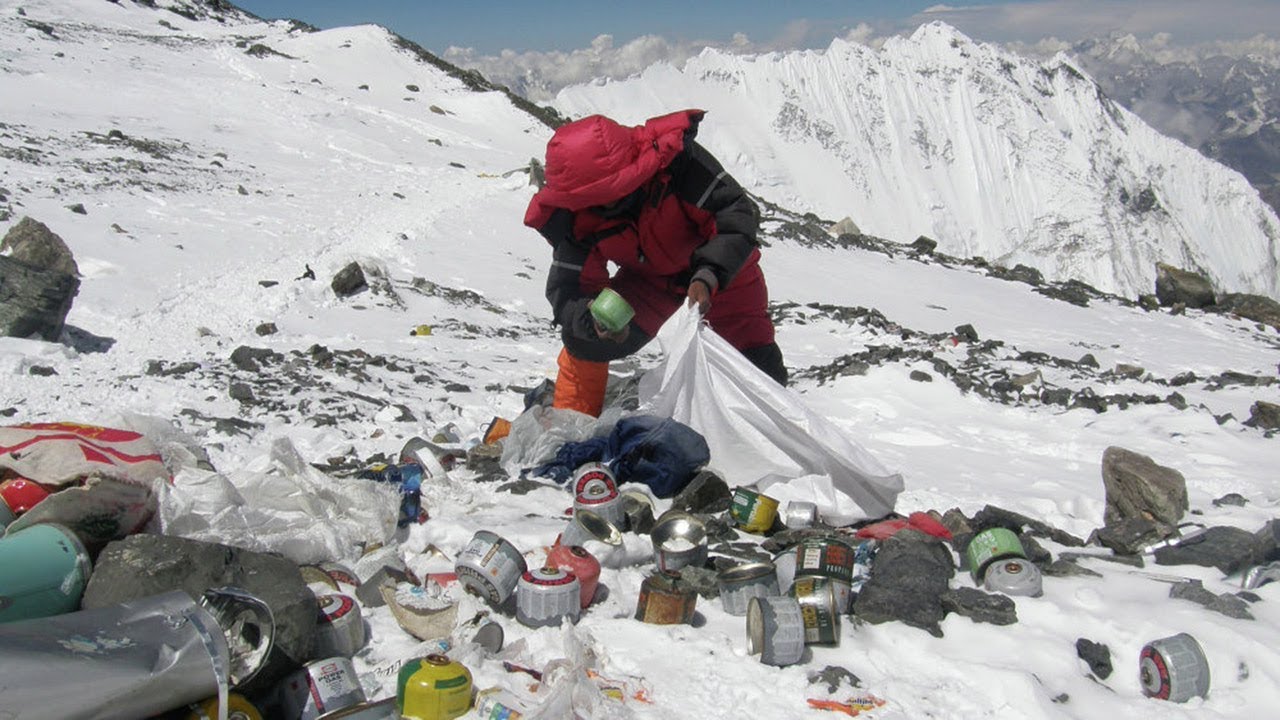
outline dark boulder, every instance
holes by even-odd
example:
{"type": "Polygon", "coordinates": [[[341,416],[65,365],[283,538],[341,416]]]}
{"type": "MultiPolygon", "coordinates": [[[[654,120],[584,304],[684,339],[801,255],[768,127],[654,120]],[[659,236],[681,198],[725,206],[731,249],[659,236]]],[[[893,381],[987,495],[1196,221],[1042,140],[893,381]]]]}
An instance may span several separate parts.
{"type": "Polygon", "coordinates": [[[887,539],[879,550],[867,581],[863,586],[853,606],[853,614],[864,621],[878,623],[896,620],[925,630],[938,637],[942,636],[940,625],[946,614],[942,599],[955,572],[953,559],[947,547],[935,538],[911,529],[904,529],[887,539]]]}
{"type": "Polygon", "coordinates": [[[1106,497],[1104,518],[1107,525],[1113,525],[1127,518],[1146,518],[1168,526],[1176,526],[1189,507],[1185,478],[1176,470],[1156,464],[1150,457],[1112,445],[1104,451],[1101,467],[1106,497]]]}
{"type": "Polygon", "coordinates": [[[1179,305],[1189,308],[1203,308],[1214,304],[1215,296],[1213,288],[1209,280],[1202,275],[1157,262],[1156,295],[1159,302],[1164,308],[1179,305]]]}

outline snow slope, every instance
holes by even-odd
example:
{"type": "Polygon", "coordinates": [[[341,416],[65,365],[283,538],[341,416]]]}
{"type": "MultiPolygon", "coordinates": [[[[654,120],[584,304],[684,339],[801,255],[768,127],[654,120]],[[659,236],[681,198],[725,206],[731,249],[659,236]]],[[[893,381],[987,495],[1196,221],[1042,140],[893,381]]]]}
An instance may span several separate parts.
{"type": "MultiPolygon", "coordinates": [[[[559,345],[542,294],[548,248],[519,222],[532,191],[519,168],[541,153],[551,131],[496,93],[479,93],[397,48],[382,28],[361,27],[312,32],[202,5],[159,3],[160,8],[82,0],[0,0],[0,182],[5,230],[25,215],[46,223],[71,246],[84,277],[62,343],[0,337],[0,414],[10,423],[59,420],[111,424],[130,412],[169,421],[208,450],[214,466],[229,476],[266,467],[273,441],[288,439],[309,462],[370,458],[452,422],[474,438],[495,414],[513,419],[523,407],[521,391],[553,375],[559,345]],[[368,268],[373,290],[337,299],[327,281],[351,260],[368,268]],[[271,373],[246,373],[229,358],[242,345],[282,354],[271,373]],[[433,326],[429,336],[408,335],[419,323],[433,326]],[[317,345],[338,356],[327,366],[317,345]]],[[[1194,521],[1255,529],[1278,513],[1276,439],[1242,423],[1256,399],[1277,402],[1277,332],[1216,315],[1150,313],[1107,299],[1080,308],[954,263],[846,248],[812,248],[782,237],[772,219],[763,261],[779,316],[779,338],[801,397],[906,479],[898,511],[1005,506],[1083,536],[1102,523],[1101,453],[1112,444],[1142,452],[1186,475],[1194,521]],[[919,354],[872,366],[865,374],[824,376],[822,369],[875,346],[902,348],[960,365],[969,352],[946,338],[966,322],[985,340],[999,340],[987,371],[1017,374],[1040,368],[1047,387],[1169,394],[1168,378],[1191,370],[1200,380],[1178,387],[1188,406],[1136,404],[1099,413],[1030,401],[1010,405],[960,391],[919,354]],[[1129,380],[1036,362],[1026,352],[1073,360],[1091,352],[1106,372],[1121,362],[1145,367],[1144,377],[1129,380]],[[877,308],[889,325],[842,319],[857,308],[877,308]],[[1206,381],[1229,370],[1259,379],[1257,386],[1206,381]],[[1211,501],[1230,491],[1246,496],[1245,507],[1215,507],[1211,501]]],[[[1238,589],[1238,580],[1204,568],[1133,568],[1089,561],[1103,578],[1046,578],[1044,598],[1017,598],[1018,624],[998,628],[950,615],[940,639],[901,624],[844,624],[839,647],[814,647],[802,665],[773,669],[747,654],[742,620],[701,599],[696,626],[657,627],[631,620],[650,550],[647,538],[629,535],[625,549],[606,557],[607,598],[588,609],[574,631],[532,630],[503,619],[515,662],[540,668],[580,642],[594,651],[606,676],[643,680],[653,704],[607,705],[614,718],[829,717],[804,701],[829,695],[806,676],[830,664],[846,667],[886,703],[872,718],[1221,718],[1266,716],[1279,700],[1280,584],[1259,588],[1254,621],[1232,620],[1168,596],[1161,574],[1194,576],[1216,593],[1238,589]],[[1142,697],[1135,664],[1143,643],[1185,631],[1201,639],[1215,671],[1210,698],[1176,706],[1142,697]],[[1105,683],[1089,679],[1073,645],[1080,636],[1108,644],[1117,670],[1105,683]]],[[[425,489],[431,520],[404,532],[398,549],[412,568],[432,569],[431,546],[454,557],[478,528],[495,530],[526,552],[531,566],[562,526],[570,495],[552,486],[516,496],[463,471],[425,489]]],[[[753,119],[713,108],[704,125],[707,141],[762,191],[783,154],[837,180],[820,151],[771,154],[742,131],[753,119]]],[[[355,661],[370,698],[394,694],[397,663],[424,651],[382,608],[366,609],[374,639],[355,661]]],[[[523,687],[526,679],[491,660],[467,658],[479,686],[523,687]]],[[[831,201],[819,186],[794,186],[787,195],[803,210],[831,201]]],[[[858,216],[866,230],[908,241],[919,231],[886,232],[858,216]]],[[[653,365],[654,348],[617,370],[653,365]]],[[[178,487],[198,481],[199,471],[184,469],[178,487]]]]}
{"type": "Polygon", "coordinates": [[[944,23],[931,23],[906,38],[891,38],[880,51],[838,38],[825,50],[741,56],[709,48],[680,67],[659,63],[634,78],[567,87],[559,92],[554,105],[572,118],[599,112],[629,123],[687,106],[707,109],[710,123],[700,138],[748,188],[778,203],[835,220],[850,216],[862,231],[907,244],[923,233],[937,240],[944,251],[959,256],[979,255],[1004,265],[1029,264],[1056,280],[1075,279],[1130,297],[1153,292],[1156,261],[1204,271],[1221,290],[1280,296],[1280,220],[1241,176],[1160,134],[1103,95],[1095,84],[1063,55],[1039,64],[992,45],[976,43],[944,23]]]}

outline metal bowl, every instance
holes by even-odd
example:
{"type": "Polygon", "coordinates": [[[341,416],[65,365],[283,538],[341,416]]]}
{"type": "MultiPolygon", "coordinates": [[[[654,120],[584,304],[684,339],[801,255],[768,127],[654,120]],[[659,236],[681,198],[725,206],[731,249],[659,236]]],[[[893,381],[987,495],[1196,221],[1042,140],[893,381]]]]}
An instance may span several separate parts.
{"type": "Polygon", "coordinates": [[[665,513],[658,519],[650,533],[654,548],[655,563],[660,570],[673,570],[692,565],[702,565],[707,560],[708,546],[707,530],[704,523],[697,517],[685,512],[672,510],[665,513]]]}

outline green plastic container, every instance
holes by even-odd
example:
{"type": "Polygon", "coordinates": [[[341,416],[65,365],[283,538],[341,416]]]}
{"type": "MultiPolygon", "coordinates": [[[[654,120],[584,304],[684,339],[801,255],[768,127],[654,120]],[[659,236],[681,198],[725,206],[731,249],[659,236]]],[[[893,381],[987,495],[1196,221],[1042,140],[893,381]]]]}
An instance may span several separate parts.
{"type": "Polygon", "coordinates": [[[975,535],[966,549],[969,568],[976,584],[981,585],[988,566],[996,560],[1013,557],[1026,559],[1025,552],[1016,534],[1006,528],[991,528],[975,535]]]}
{"type": "Polygon", "coordinates": [[[624,298],[610,288],[604,288],[591,303],[589,307],[592,315],[600,325],[610,332],[618,332],[625,328],[634,316],[634,310],[624,298]]]}
{"type": "Polygon", "coordinates": [[[54,524],[37,524],[0,538],[0,623],[5,623],[64,614],[77,610],[92,569],[90,558],[80,540],[66,527],[54,524]]]}

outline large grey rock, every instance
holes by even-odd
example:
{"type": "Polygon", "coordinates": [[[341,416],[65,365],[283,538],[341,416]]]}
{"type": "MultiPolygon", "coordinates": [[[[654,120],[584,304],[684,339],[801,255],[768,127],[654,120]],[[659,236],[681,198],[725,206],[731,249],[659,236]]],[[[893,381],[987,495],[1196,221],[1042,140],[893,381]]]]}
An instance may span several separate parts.
{"type": "Polygon", "coordinates": [[[368,287],[364,272],[358,263],[351,262],[336,274],[331,281],[331,288],[337,296],[344,297],[354,294],[368,287]]]}
{"type": "Polygon", "coordinates": [[[1208,279],[1199,274],[1162,263],[1157,263],[1156,292],[1157,299],[1162,306],[1168,307],[1180,304],[1190,308],[1201,308],[1213,305],[1215,301],[1214,290],[1208,279]]]}
{"type": "Polygon", "coordinates": [[[1246,319],[1269,325],[1275,328],[1280,328],[1280,302],[1264,296],[1251,294],[1229,293],[1218,297],[1212,311],[1233,314],[1246,319]]]}
{"type": "Polygon", "coordinates": [[[100,554],[82,598],[83,609],[100,608],[180,589],[198,600],[207,589],[225,586],[238,587],[260,599],[271,608],[276,623],[273,649],[265,666],[250,684],[251,688],[270,687],[297,665],[310,661],[318,614],[316,598],[307,586],[297,565],[284,558],[224,545],[151,534],[138,534],[108,544],[100,554]]]}
{"type": "Polygon", "coordinates": [[[1256,401],[1250,408],[1250,418],[1243,424],[1262,429],[1280,429],[1280,405],[1264,401],[1256,401]]]}
{"type": "Polygon", "coordinates": [[[1146,518],[1165,525],[1176,526],[1189,507],[1185,478],[1176,470],[1156,464],[1150,457],[1114,446],[1105,449],[1102,460],[1102,473],[1106,497],[1105,524],[1112,525],[1128,518],[1146,518]]]}
{"type": "Polygon", "coordinates": [[[998,625],[1009,625],[1017,622],[1016,606],[1013,600],[1005,595],[988,593],[973,587],[961,587],[948,590],[941,595],[941,604],[946,611],[953,612],[969,618],[976,622],[983,622],[998,625]]]}
{"type": "Polygon", "coordinates": [[[71,251],[63,239],[42,223],[29,217],[25,217],[9,230],[0,242],[0,255],[4,255],[37,268],[67,274],[78,277],[79,271],[71,251]]]}
{"type": "Polygon", "coordinates": [[[63,331],[66,317],[78,292],[79,279],[74,275],[54,270],[42,269],[0,254],[0,336],[27,338],[35,336],[48,341],[57,341],[63,331]]]}
{"type": "Polygon", "coordinates": [[[1264,537],[1235,527],[1217,526],[1207,529],[1203,534],[1190,538],[1181,544],[1158,549],[1155,553],[1155,562],[1159,565],[1176,565],[1187,564],[1217,568],[1225,575],[1229,575],[1264,561],[1267,553],[1264,537]]]}
{"type": "Polygon", "coordinates": [[[942,600],[955,570],[950,551],[937,539],[914,530],[904,529],[887,539],[877,553],[868,579],[854,603],[852,614],[868,622],[879,623],[896,620],[925,630],[938,637],[943,636],[939,625],[946,613],[942,600]]]}
{"type": "Polygon", "coordinates": [[[725,480],[712,471],[703,469],[674,497],[672,507],[691,513],[717,513],[729,510],[732,500],[732,494],[725,480]]]}
{"type": "Polygon", "coordinates": [[[1093,538],[1100,544],[1121,555],[1135,555],[1147,547],[1173,534],[1174,530],[1173,526],[1158,524],[1144,517],[1131,517],[1108,525],[1095,531],[1093,538]]]}

